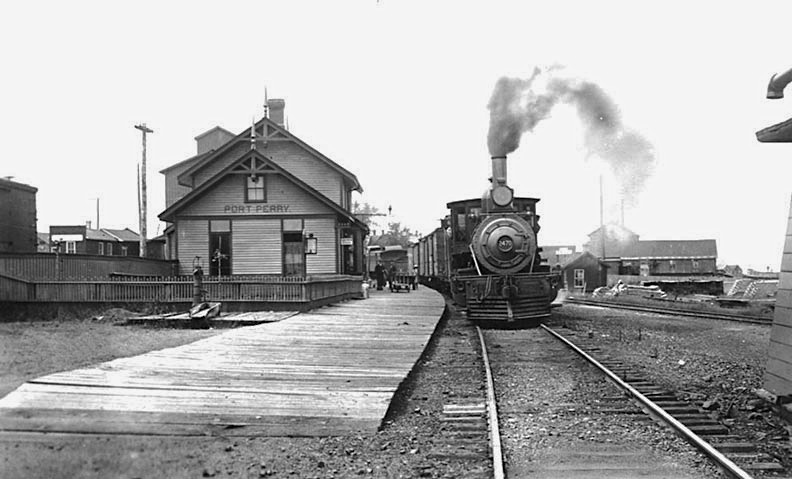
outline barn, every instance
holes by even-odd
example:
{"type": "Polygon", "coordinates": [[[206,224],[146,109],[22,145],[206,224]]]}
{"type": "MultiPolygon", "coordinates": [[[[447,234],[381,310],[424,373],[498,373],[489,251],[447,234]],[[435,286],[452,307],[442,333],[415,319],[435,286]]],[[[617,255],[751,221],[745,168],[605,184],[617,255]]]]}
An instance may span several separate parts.
{"type": "Polygon", "coordinates": [[[257,274],[276,275],[363,274],[363,240],[368,231],[366,225],[351,214],[351,192],[362,192],[361,185],[353,174],[291,133],[284,125],[284,100],[271,98],[268,102],[268,115],[236,135],[220,127],[216,127],[196,137],[197,154],[162,170],[166,186],[166,208],[159,216],[166,224],[166,253],[169,258],[178,260],[180,274],[191,274],[196,264],[210,275],[246,275],[257,274]]]}

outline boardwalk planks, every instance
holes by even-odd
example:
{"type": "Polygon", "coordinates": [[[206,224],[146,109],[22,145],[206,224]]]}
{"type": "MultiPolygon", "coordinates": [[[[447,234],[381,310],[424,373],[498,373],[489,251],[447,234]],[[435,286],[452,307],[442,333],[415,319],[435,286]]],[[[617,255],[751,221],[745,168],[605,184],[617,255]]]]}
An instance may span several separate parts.
{"type": "Polygon", "coordinates": [[[370,299],[349,302],[290,317],[283,321],[240,328],[183,346],[155,351],[134,357],[117,359],[91,367],[52,374],[28,382],[0,401],[0,430],[90,433],[117,433],[171,435],[300,436],[331,435],[376,431],[389,408],[392,396],[420,357],[444,310],[444,300],[437,292],[423,288],[409,294],[375,293],[370,299]]]}

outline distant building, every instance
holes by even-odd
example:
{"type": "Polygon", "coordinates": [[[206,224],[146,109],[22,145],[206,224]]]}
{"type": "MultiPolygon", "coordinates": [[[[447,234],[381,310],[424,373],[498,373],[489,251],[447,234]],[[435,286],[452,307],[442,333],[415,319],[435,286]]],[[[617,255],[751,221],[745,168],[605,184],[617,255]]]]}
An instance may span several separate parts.
{"type": "Polygon", "coordinates": [[[37,188],[7,179],[0,179],[0,252],[7,253],[36,253],[38,241],[36,226],[37,222],[36,209],[36,198],[37,188]]]}
{"type": "Polygon", "coordinates": [[[541,249],[540,255],[546,265],[550,266],[552,268],[561,265],[579,254],[576,250],[576,245],[552,245],[550,246],[542,246],[541,249]]]}
{"type": "Polygon", "coordinates": [[[716,240],[711,239],[703,240],[663,240],[639,241],[632,244],[623,249],[620,256],[617,260],[606,260],[610,263],[618,263],[618,275],[662,276],[685,275],[713,275],[717,273],[717,251],[716,240]]]}
{"type": "Polygon", "coordinates": [[[218,126],[196,137],[198,154],[160,171],[165,175],[166,208],[159,216],[166,224],[167,258],[179,260],[180,274],[192,274],[194,264],[201,264],[208,275],[265,274],[282,275],[363,274],[363,240],[368,231],[366,225],[351,214],[351,193],[362,190],[356,176],[298,138],[284,127],[284,101],[272,99],[268,101],[269,115],[236,135],[218,126]]]}
{"type": "Polygon", "coordinates": [[[66,225],[64,226],[50,226],[50,240],[51,250],[66,254],[84,254],[104,256],[139,256],[139,234],[127,228],[123,229],[110,229],[106,228],[92,229],[86,225],[66,225]]]}
{"type": "Polygon", "coordinates": [[[621,256],[624,249],[639,241],[639,235],[621,225],[615,224],[607,224],[588,234],[589,241],[583,245],[583,251],[589,252],[595,256],[601,258],[613,258],[621,256]]]}
{"type": "Polygon", "coordinates": [[[591,292],[600,287],[607,285],[608,266],[605,262],[588,252],[571,254],[566,260],[558,265],[561,272],[565,288],[571,292],[591,292]]]}
{"type": "Polygon", "coordinates": [[[743,273],[742,268],[738,265],[726,265],[721,268],[724,275],[735,278],[743,278],[743,273]]]}

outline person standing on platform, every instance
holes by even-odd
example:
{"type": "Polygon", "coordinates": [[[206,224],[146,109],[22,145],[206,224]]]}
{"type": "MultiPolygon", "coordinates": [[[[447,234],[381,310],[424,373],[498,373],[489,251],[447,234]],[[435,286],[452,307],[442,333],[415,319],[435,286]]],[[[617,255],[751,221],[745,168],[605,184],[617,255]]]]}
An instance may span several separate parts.
{"type": "Polygon", "coordinates": [[[382,292],[385,279],[385,271],[381,261],[378,261],[375,270],[375,278],[377,282],[377,290],[382,292]]]}

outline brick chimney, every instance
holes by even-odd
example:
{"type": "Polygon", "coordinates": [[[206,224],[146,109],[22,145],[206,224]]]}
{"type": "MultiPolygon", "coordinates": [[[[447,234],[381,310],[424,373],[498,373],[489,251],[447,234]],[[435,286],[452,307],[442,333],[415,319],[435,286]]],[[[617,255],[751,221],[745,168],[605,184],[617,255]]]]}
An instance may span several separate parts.
{"type": "Polygon", "coordinates": [[[284,126],[284,118],[285,100],[281,99],[268,99],[267,103],[268,109],[269,114],[268,115],[270,120],[274,122],[280,126],[284,126]]]}

